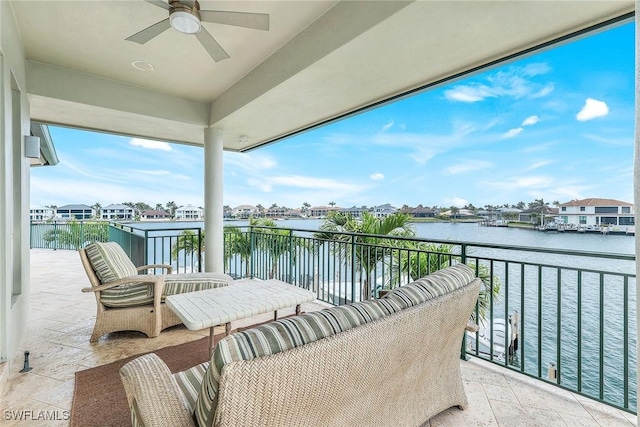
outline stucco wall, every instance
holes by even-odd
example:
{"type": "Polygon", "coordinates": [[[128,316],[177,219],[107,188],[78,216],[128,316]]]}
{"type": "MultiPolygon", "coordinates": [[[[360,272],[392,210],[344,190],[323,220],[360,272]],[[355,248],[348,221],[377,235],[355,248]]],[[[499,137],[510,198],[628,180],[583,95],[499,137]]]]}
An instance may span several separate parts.
{"type": "Polygon", "coordinates": [[[24,156],[23,135],[29,135],[29,103],[27,94],[24,52],[10,5],[6,2],[0,1],[0,130],[0,201],[0,361],[7,361],[7,367],[0,376],[0,393],[3,388],[3,380],[7,372],[12,370],[11,361],[17,354],[20,342],[24,335],[29,309],[29,229],[28,225],[29,211],[29,164],[24,156]]]}

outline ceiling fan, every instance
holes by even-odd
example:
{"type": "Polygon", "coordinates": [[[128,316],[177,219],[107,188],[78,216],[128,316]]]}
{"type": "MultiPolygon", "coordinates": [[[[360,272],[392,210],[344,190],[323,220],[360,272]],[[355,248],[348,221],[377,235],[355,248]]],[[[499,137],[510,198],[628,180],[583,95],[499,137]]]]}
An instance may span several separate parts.
{"type": "Polygon", "coordinates": [[[194,34],[215,62],[230,58],[228,54],[203,26],[202,22],[215,23],[268,31],[269,29],[269,14],[226,11],[201,10],[198,1],[192,0],[154,0],[144,0],[169,11],[169,17],[125,39],[140,44],[144,44],[169,28],[173,28],[181,33],[194,34]]]}

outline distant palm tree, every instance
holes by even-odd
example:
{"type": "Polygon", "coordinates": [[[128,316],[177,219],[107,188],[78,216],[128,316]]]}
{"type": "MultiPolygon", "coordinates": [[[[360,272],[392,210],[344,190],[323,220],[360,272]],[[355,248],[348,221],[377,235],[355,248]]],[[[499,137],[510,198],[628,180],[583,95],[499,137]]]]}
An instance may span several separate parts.
{"type": "Polygon", "coordinates": [[[336,204],[336,202],[332,201],[330,203],[329,201],[329,206],[331,206],[333,208],[336,204]]]}
{"type": "Polygon", "coordinates": [[[100,212],[102,207],[100,203],[98,202],[95,203],[95,204],[91,206],[95,211],[95,213],[94,218],[99,219],[100,217],[100,212]]]}
{"type": "Polygon", "coordinates": [[[175,213],[178,207],[174,201],[170,201],[166,203],[166,207],[169,212],[171,218],[173,218],[175,217],[175,213]]]}
{"type": "Polygon", "coordinates": [[[455,206],[451,206],[450,209],[451,214],[451,218],[455,220],[458,217],[460,210],[459,208],[455,206]]]}
{"type": "Polygon", "coordinates": [[[160,211],[164,210],[164,208],[162,204],[161,203],[157,203],[155,207],[155,210],[160,211]]]}
{"type": "Polygon", "coordinates": [[[541,223],[541,227],[545,227],[545,216],[549,211],[549,203],[545,202],[541,197],[541,199],[537,199],[530,203],[529,204],[529,209],[534,210],[532,211],[540,212],[541,223]]]}

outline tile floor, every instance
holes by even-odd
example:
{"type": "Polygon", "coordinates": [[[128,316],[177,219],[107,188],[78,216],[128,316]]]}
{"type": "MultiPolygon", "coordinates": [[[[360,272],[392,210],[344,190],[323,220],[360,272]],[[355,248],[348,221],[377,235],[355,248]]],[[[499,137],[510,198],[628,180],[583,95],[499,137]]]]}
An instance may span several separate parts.
{"type": "MultiPolygon", "coordinates": [[[[0,399],[0,425],[66,426],[73,395],[75,372],[137,354],[197,339],[207,335],[208,331],[192,332],[181,326],[164,331],[158,338],[149,339],[138,333],[119,333],[107,335],[96,343],[88,343],[95,316],[95,299],[93,294],[81,293],[80,289],[89,285],[77,253],[72,251],[33,249],[31,253],[31,314],[26,335],[20,350],[29,350],[32,371],[25,374],[19,373],[23,363],[22,354],[17,358],[9,373],[8,383],[0,399]],[[19,421],[10,419],[12,412],[22,410],[56,413],[58,420],[19,421]]],[[[629,426],[637,424],[636,416],[607,406],[476,359],[461,363],[463,379],[470,404],[467,410],[449,409],[431,419],[425,426],[629,426]]],[[[232,324],[234,328],[267,320],[272,316],[268,314],[232,324]]],[[[321,304],[312,303],[303,306],[303,310],[310,311],[322,308],[321,304]]]]}

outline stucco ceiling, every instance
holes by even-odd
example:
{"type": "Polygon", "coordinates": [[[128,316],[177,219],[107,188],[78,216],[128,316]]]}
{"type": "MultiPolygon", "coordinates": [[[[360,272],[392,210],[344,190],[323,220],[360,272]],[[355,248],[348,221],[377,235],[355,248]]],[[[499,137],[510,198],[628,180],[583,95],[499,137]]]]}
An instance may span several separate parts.
{"type": "Polygon", "coordinates": [[[231,57],[216,64],[194,37],[169,29],[143,46],[124,39],[167,16],[168,11],[141,0],[119,1],[17,1],[11,2],[27,60],[27,82],[32,120],[190,144],[203,144],[203,128],[210,126],[223,128],[225,149],[247,150],[368,107],[394,96],[441,82],[591,28],[629,18],[634,9],[634,1],[358,1],[200,1],[201,9],[269,13],[271,29],[264,31],[207,23],[203,24],[231,57]],[[130,64],[137,59],[154,65],[153,71],[139,71],[130,64]]]}

